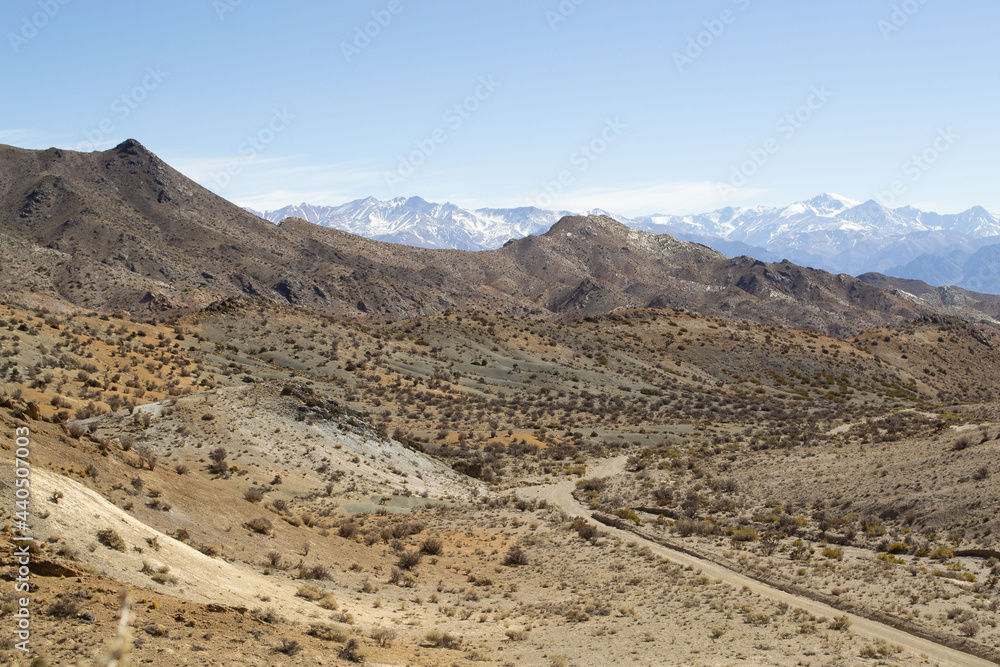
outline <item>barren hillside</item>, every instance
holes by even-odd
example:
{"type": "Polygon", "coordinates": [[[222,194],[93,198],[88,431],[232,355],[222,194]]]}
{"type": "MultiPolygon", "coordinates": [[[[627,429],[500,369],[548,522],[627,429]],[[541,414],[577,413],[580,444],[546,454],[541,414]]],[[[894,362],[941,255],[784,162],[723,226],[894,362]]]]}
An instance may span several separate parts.
{"type": "Polygon", "coordinates": [[[0,146],[0,249],[5,265],[21,269],[0,273],[0,292],[23,303],[51,308],[120,309],[144,316],[186,313],[227,297],[246,296],[335,314],[383,321],[455,310],[478,310],[552,319],[571,319],[634,307],[678,308],[792,328],[807,327],[843,337],[877,325],[892,325],[929,313],[948,313],[974,320],[994,318],[995,303],[967,292],[965,298],[946,300],[882,289],[846,275],[837,276],[787,263],[767,264],[744,257],[731,260],[701,245],[633,230],[605,217],[565,218],[543,235],[522,239],[490,252],[433,251],[377,242],[292,219],[275,226],[221,199],[178,173],[133,139],[105,152],[33,151],[0,146]]]}

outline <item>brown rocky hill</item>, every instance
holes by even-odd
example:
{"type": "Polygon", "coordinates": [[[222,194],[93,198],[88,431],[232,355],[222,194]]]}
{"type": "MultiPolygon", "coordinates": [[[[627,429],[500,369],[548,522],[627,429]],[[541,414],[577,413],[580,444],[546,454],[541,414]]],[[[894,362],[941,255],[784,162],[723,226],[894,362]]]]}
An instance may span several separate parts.
{"type": "Polygon", "coordinates": [[[243,295],[339,314],[379,319],[393,319],[457,309],[471,309],[554,318],[574,318],[629,307],[670,307],[846,335],[936,312],[986,320],[996,313],[978,311],[975,298],[956,303],[935,302],[785,262],[770,265],[744,257],[730,260],[707,247],[630,229],[606,217],[567,217],[543,235],[514,241],[501,249],[479,253],[426,250],[378,242],[292,219],[276,226],[247,213],[185,177],[131,139],[105,152],[33,151],[0,146],[0,293],[36,305],[128,310],[141,316],[199,309],[219,299],[243,295]]]}
{"type": "Polygon", "coordinates": [[[978,293],[954,286],[944,286],[936,287],[919,280],[892,277],[877,273],[867,273],[858,277],[864,282],[886,290],[895,295],[922,301],[938,309],[963,308],[981,311],[994,318],[1000,318],[1000,295],[978,293]]]}

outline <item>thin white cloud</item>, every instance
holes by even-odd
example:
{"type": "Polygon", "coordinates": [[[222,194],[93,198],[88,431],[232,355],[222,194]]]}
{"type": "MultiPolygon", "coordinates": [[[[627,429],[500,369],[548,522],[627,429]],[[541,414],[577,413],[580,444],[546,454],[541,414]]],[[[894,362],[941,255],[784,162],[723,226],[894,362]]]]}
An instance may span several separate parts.
{"type": "Polygon", "coordinates": [[[306,204],[317,205],[338,205],[347,202],[350,197],[340,192],[318,190],[314,191],[278,189],[273,191],[239,197],[230,200],[242,207],[248,207],[258,211],[265,212],[277,210],[290,205],[306,204]]]}
{"type": "Polygon", "coordinates": [[[0,143],[6,144],[29,149],[46,149],[55,146],[63,146],[67,148],[73,148],[53,135],[26,128],[13,128],[11,129],[0,129],[0,143]]]}
{"type": "Polygon", "coordinates": [[[251,160],[245,157],[233,156],[190,158],[163,158],[166,162],[186,176],[208,187],[214,178],[225,172],[233,165],[237,167],[240,174],[254,174],[262,171],[269,174],[273,174],[277,172],[280,165],[285,162],[285,158],[275,157],[269,158],[258,155],[251,160]]]}
{"type": "Polygon", "coordinates": [[[0,141],[6,142],[7,141],[15,141],[29,134],[29,131],[24,129],[8,129],[6,130],[0,129],[0,141]]]}
{"type": "Polygon", "coordinates": [[[291,204],[336,205],[356,198],[358,192],[375,193],[381,184],[381,173],[362,163],[307,164],[303,155],[277,156],[256,155],[252,159],[244,156],[216,156],[193,158],[182,157],[165,158],[168,163],[193,180],[232,202],[258,210],[275,210],[291,204]]]}

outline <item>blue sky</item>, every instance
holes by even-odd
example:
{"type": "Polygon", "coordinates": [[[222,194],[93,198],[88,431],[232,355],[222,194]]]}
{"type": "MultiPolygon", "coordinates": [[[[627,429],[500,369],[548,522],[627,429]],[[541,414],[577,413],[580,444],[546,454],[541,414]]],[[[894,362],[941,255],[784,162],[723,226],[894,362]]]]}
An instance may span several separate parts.
{"type": "Polygon", "coordinates": [[[382,198],[413,195],[470,206],[540,205],[573,211],[600,207],[625,214],[698,212],[730,205],[782,205],[828,192],[951,213],[979,204],[1000,212],[997,178],[1000,45],[993,32],[1000,21],[1000,4],[990,0],[839,0],[835,2],[716,0],[696,3],[592,0],[422,0],[264,2],[260,0],[173,0],[166,2],[55,0],[7,0],[0,9],[3,96],[0,100],[0,142],[29,148],[106,149],[130,136],[188,175],[231,201],[263,209],[294,203],[336,204],[370,195],[382,198]]]}

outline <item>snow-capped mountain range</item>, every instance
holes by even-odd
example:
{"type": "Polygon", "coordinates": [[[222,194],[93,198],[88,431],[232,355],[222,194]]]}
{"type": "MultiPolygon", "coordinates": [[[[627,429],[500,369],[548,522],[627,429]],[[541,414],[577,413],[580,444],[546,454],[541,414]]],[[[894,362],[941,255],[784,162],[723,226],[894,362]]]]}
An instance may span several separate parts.
{"type": "Polygon", "coordinates": [[[551,211],[530,207],[507,209],[488,209],[467,210],[449,203],[443,204],[430,203],[419,197],[401,198],[383,201],[369,197],[339,206],[315,206],[303,203],[297,206],[289,206],[273,211],[260,212],[245,209],[276,224],[289,217],[300,218],[319,225],[338,229],[372,239],[426,248],[450,248],[474,251],[500,247],[510,239],[543,233],[564,216],[573,214],[567,211],[551,211]]]}
{"type": "MultiPolygon", "coordinates": [[[[585,213],[605,214],[633,228],[672,235],[680,239],[703,243],[733,257],[744,254],[770,261],[784,259],[838,273],[858,274],[875,271],[898,277],[920,279],[935,285],[953,284],[980,291],[1000,293],[1000,216],[977,206],[959,214],[943,215],[908,207],[890,209],[873,200],[860,202],[835,194],[828,193],[785,207],[729,207],[703,214],[681,216],[660,214],[630,218],[596,209],[585,213]]],[[[507,240],[543,233],[570,211],[548,211],[532,207],[465,209],[452,204],[434,204],[415,196],[384,201],[369,198],[334,207],[303,204],[266,212],[248,211],[277,224],[289,216],[374,239],[429,248],[455,248],[474,251],[501,247],[507,240]]]]}
{"type": "Polygon", "coordinates": [[[978,206],[958,214],[948,215],[926,212],[910,207],[890,209],[873,200],[858,202],[839,195],[829,193],[782,208],[761,207],[745,208],[727,208],[704,214],[685,216],[656,215],[637,218],[639,228],[660,233],[669,233],[687,240],[696,240],[711,245],[721,242],[736,246],[750,256],[765,255],[762,259],[787,258],[798,263],[837,272],[856,274],[872,271],[886,272],[901,277],[919,277],[899,274],[906,272],[906,265],[925,254],[943,256],[956,251],[971,253],[986,245],[1000,243],[1000,217],[978,206]]]}

